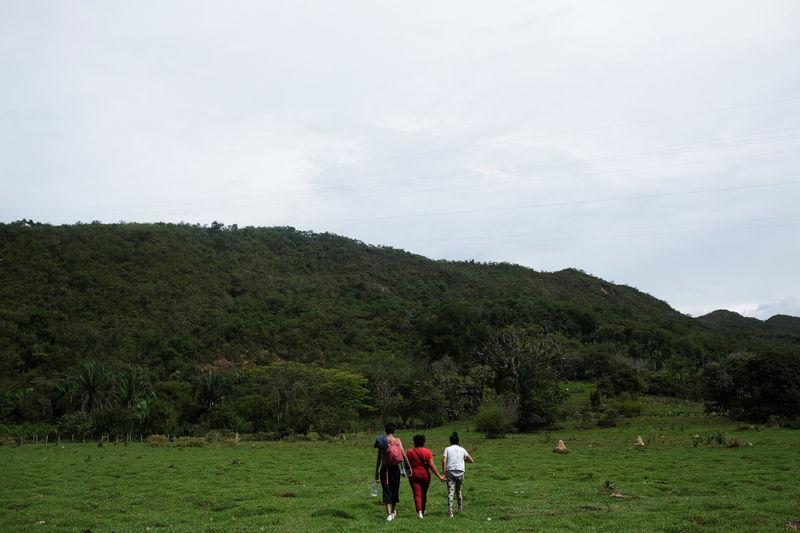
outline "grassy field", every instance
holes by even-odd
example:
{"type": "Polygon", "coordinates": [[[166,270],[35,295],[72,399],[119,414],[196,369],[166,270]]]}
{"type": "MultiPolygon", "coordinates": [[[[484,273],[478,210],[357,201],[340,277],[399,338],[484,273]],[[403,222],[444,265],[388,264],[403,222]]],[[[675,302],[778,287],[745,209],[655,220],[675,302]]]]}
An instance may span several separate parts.
{"type": "MultiPolygon", "coordinates": [[[[0,447],[0,530],[5,531],[308,531],[364,531],[380,529],[401,531],[783,531],[800,527],[800,431],[746,427],[703,414],[697,406],[671,404],[658,398],[643,398],[641,416],[622,420],[617,427],[601,428],[576,420],[553,432],[488,440],[462,423],[425,432],[437,462],[453,428],[462,435],[462,444],[477,461],[466,470],[464,513],[447,519],[445,485],[435,481],[429,492],[428,517],[416,519],[408,483],[402,480],[399,518],[387,524],[381,502],[369,495],[375,459],[372,434],[350,435],[335,442],[242,442],[237,446],[151,447],[146,444],[27,444],[20,447],[0,447]],[[561,456],[552,451],[560,438],[571,452],[561,456]],[[634,444],[640,435],[646,446],[634,444]]],[[[408,444],[415,432],[402,430],[397,434],[408,444]]],[[[579,390],[573,401],[583,401],[579,390]]]]}

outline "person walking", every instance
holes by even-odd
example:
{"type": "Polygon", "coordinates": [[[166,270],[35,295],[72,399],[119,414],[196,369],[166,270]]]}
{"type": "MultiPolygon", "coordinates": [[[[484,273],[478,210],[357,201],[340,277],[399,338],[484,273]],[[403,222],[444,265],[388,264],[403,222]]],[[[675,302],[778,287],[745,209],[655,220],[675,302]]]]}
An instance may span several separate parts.
{"type": "Polygon", "coordinates": [[[375,481],[381,481],[383,503],[386,505],[387,521],[391,521],[396,517],[399,498],[399,489],[401,473],[399,465],[404,462],[411,478],[412,474],[401,440],[394,435],[396,429],[394,424],[390,423],[385,426],[386,435],[377,438],[374,446],[378,449],[375,473],[375,481]]]}
{"type": "Polygon", "coordinates": [[[460,513],[463,507],[462,488],[463,479],[465,471],[465,462],[474,463],[473,459],[466,450],[459,445],[459,438],[457,432],[453,432],[449,439],[451,445],[444,450],[443,459],[443,471],[444,471],[448,489],[448,516],[453,518],[453,503],[454,495],[457,496],[458,509],[460,513]]]}
{"type": "Polygon", "coordinates": [[[407,457],[411,466],[412,475],[409,480],[413,495],[418,518],[423,518],[426,513],[427,492],[431,481],[430,469],[443,483],[445,480],[445,476],[441,475],[435,465],[433,459],[433,455],[431,451],[424,447],[426,440],[425,435],[416,435],[413,437],[414,443],[414,447],[407,452],[407,457]]]}

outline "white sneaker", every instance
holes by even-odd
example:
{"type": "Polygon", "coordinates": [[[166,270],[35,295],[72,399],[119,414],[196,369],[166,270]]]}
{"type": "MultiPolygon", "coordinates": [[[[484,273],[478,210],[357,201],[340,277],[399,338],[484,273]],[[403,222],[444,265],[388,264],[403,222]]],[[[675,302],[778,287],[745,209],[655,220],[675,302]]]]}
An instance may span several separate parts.
{"type": "Polygon", "coordinates": [[[453,512],[451,508],[448,512],[448,517],[453,518],[453,512]]]}
{"type": "Polygon", "coordinates": [[[418,518],[421,519],[423,518],[423,514],[422,511],[419,511],[418,514],[418,518]]]}
{"type": "Polygon", "coordinates": [[[386,519],[387,521],[391,521],[393,520],[395,515],[393,514],[389,514],[386,519]]]}

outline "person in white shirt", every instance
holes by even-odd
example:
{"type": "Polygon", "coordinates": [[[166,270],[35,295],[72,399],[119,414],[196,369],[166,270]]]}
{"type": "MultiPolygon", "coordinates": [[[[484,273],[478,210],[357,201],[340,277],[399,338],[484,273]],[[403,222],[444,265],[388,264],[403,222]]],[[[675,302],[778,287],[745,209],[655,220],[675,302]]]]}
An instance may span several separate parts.
{"type": "Polygon", "coordinates": [[[444,451],[443,458],[443,471],[445,474],[448,490],[448,516],[453,518],[453,504],[454,494],[457,495],[458,510],[462,512],[462,484],[465,471],[465,462],[474,463],[473,459],[466,450],[459,445],[459,438],[456,431],[449,438],[451,446],[447,447],[444,451]]]}

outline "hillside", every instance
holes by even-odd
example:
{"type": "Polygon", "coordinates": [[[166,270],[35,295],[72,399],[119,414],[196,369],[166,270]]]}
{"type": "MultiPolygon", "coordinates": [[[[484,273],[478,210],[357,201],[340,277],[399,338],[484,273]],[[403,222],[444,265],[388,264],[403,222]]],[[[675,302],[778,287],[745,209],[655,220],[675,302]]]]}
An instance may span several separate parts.
{"type": "Polygon", "coordinates": [[[434,361],[445,361],[449,372],[470,383],[482,349],[495,334],[507,327],[550,339],[557,351],[559,375],[572,379],[598,379],[623,363],[638,370],[655,393],[694,395],[691,377],[706,363],[740,351],[798,350],[800,333],[795,317],[776,317],[764,322],[721,311],[692,320],[657,299],[628,286],[613,284],[575,269],[549,273],[509,264],[435,261],[397,249],[371,246],[341,236],[303,232],[294,229],[158,224],[82,224],[57,227],[29,222],[0,225],[0,384],[10,396],[24,390],[47,391],[52,404],[61,379],[79,363],[94,362],[115,369],[138,366],[157,383],[213,370],[248,369],[288,361],[351,372],[369,380],[373,402],[388,368],[392,387],[412,391],[434,361]]]}
{"type": "Polygon", "coordinates": [[[401,354],[420,349],[420,326],[450,304],[460,304],[460,311],[491,327],[517,325],[566,334],[581,341],[654,342],[643,338],[656,327],[660,343],[695,336],[711,350],[750,349],[792,334],[800,336],[797,319],[776,317],[766,323],[722,310],[693,320],[674,311],[668,305],[631,287],[616,285],[574,269],[547,274],[515,265],[433,261],[397,249],[374,247],[336,235],[303,233],[290,228],[236,228],[157,224],[76,225],[59,227],[17,224],[0,226],[0,259],[4,368],[30,372],[41,365],[53,371],[85,358],[160,366],[172,370],[221,358],[267,360],[282,358],[338,364],[378,352],[401,354]],[[712,344],[713,337],[734,334],[739,346],[712,344]]]}

